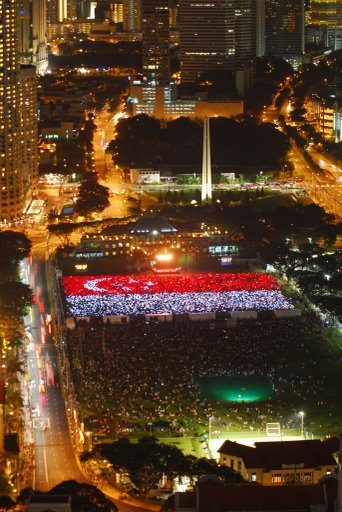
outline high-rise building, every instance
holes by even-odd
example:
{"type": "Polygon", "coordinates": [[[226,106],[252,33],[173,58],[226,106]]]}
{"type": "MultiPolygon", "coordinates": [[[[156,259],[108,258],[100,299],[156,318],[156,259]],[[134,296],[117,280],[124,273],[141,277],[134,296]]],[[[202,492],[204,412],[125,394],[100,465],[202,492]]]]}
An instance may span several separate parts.
{"type": "Polygon", "coordinates": [[[265,54],[265,0],[256,0],[256,57],[263,57],[265,54]]]}
{"type": "Polygon", "coordinates": [[[178,27],[178,1],[176,0],[169,0],[169,19],[170,29],[177,29],[178,27]]]}
{"type": "Polygon", "coordinates": [[[265,50],[267,55],[271,55],[288,59],[300,60],[304,52],[304,35],[305,19],[304,0],[266,0],[266,28],[265,32],[266,38],[266,46],[265,50]]]}
{"type": "Polygon", "coordinates": [[[338,50],[342,49],[342,4],[341,0],[332,1],[328,0],[311,0],[308,15],[308,20],[309,24],[306,31],[306,42],[322,46],[322,48],[328,48],[334,50],[338,50]]]}
{"type": "Polygon", "coordinates": [[[194,82],[206,71],[217,69],[226,70],[248,69],[253,67],[256,55],[257,36],[256,32],[257,18],[257,2],[253,0],[180,0],[178,20],[180,32],[180,59],[181,81],[186,82],[194,82]]]}
{"type": "Polygon", "coordinates": [[[41,73],[46,70],[48,63],[47,34],[47,9],[46,0],[32,0],[32,59],[31,63],[35,65],[37,73],[41,73]]]}
{"type": "Polygon", "coordinates": [[[20,3],[19,35],[19,43],[20,61],[23,63],[30,63],[32,58],[32,4],[31,0],[22,0],[20,3]]]}
{"type": "Polygon", "coordinates": [[[31,191],[35,188],[38,178],[38,132],[37,109],[37,82],[36,67],[31,65],[22,65],[20,71],[20,83],[21,87],[20,92],[21,96],[20,100],[21,108],[21,144],[22,156],[21,154],[23,184],[25,194],[31,187],[31,191]]]}
{"type": "Polygon", "coordinates": [[[170,79],[170,41],[169,18],[169,13],[168,0],[142,0],[142,29],[143,39],[142,43],[143,65],[143,73],[147,78],[162,82],[168,82],[170,79]]]}
{"type": "Polygon", "coordinates": [[[35,64],[37,73],[42,73],[46,70],[48,63],[47,34],[46,5],[46,0],[22,0],[20,6],[19,44],[20,60],[21,64],[35,64]]]}
{"type": "Polygon", "coordinates": [[[329,0],[311,0],[310,4],[309,15],[309,20],[311,24],[318,25],[330,25],[338,27],[342,27],[342,4],[341,0],[337,0],[333,1],[329,0]]]}
{"type": "Polygon", "coordinates": [[[123,27],[124,31],[129,32],[141,32],[141,0],[123,0],[123,27]]]}
{"type": "Polygon", "coordinates": [[[113,0],[109,2],[109,16],[108,16],[110,20],[111,21],[115,23],[123,23],[124,20],[123,13],[124,8],[122,0],[113,0]]]}
{"type": "Polygon", "coordinates": [[[21,72],[19,60],[19,38],[18,34],[19,22],[19,5],[17,0],[6,0],[0,2],[0,135],[0,161],[1,183],[0,214],[1,220],[11,220],[21,216],[26,206],[29,195],[29,187],[33,185],[30,175],[36,175],[36,171],[33,170],[34,164],[29,155],[37,143],[37,120],[33,121],[36,110],[35,95],[33,83],[35,79],[35,70],[31,68],[30,79],[25,78],[25,71],[21,72]],[[29,86],[29,90],[24,89],[29,86]]]}
{"type": "Polygon", "coordinates": [[[73,20],[77,18],[77,13],[81,8],[81,7],[76,0],[47,0],[47,23],[54,23],[61,22],[69,20],[73,20]]]}

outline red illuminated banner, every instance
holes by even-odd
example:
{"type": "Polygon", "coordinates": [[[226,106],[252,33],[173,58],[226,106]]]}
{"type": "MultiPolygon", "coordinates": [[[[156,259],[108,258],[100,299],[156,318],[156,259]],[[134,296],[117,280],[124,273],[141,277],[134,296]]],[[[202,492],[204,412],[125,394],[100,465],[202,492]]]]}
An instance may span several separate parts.
{"type": "Polygon", "coordinates": [[[174,293],[192,293],[242,291],[279,290],[279,286],[274,278],[266,274],[258,273],[241,273],[237,274],[211,273],[208,274],[200,273],[194,274],[156,275],[131,275],[69,276],[63,278],[63,285],[67,296],[112,295],[145,294],[174,293]]]}

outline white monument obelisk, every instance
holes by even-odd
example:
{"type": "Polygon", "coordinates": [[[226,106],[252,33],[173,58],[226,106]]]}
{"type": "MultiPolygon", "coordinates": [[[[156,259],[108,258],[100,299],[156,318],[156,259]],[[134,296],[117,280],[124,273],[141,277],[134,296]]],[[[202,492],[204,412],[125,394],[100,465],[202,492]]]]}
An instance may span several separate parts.
{"type": "Polygon", "coordinates": [[[210,118],[204,118],[203,135],[203,146],[202,169],[202,188],[201,199],[202,203],[211,203],[212,199],[212,180],[211,157],[210,132],[210,118]]]}

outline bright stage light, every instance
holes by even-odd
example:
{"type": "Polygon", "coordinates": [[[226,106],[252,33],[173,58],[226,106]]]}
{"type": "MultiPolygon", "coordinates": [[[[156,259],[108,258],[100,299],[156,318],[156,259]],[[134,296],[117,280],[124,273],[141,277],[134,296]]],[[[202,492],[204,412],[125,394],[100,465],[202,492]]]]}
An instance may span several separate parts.
{"type": "Polygon", "coordinates": [[[161,254],[157,254],[156,257],[157,261],[163,262],[170,261],[173,259],[173,254],[169,253],[163,253],[161,254]]]}

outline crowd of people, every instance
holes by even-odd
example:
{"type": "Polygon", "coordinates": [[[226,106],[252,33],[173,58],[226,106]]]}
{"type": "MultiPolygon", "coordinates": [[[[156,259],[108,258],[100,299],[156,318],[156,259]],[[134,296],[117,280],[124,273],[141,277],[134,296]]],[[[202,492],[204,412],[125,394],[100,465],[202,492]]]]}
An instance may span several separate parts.
{"type": "Polygon", "coordinates": [[[190,293],[166,293],[146,294],[100,295],[78,296],[71,295],[67,297],[67,305],[68,315],[76,317],[97,317],[121,315],[160,314],[177,314],[215,312],[244,311],[257,311],[283,309],[290,309],[294,307],[279,290],[237,291],[216,293],[212,292],[190,293]]]}
{"type": "Polygon", "coordinates": [[[149,274],[131,275],[67,276],[63,278],[63,285],[67,296],[71,295],[116,294],[146,294],[151,293],[155,294],[166,293],[185,293],[209,292],[246,291],[269,290],[278,290],[279,286],[275,278],[267,274],[251,272],[245,273],[189,273],[165,274],[153,275],[149,274]]]}
{"type": "Polygon", "coordinates": [[[63,278],[63,285],[65,293],[68,315],[78,317],[96,317],[122,315],[164,314],[168,313],[177,314],[215,312],[241,311],[250,310],[257,311],[293,308],[292,304],[283,295],[275,278],[267,274],[249,272],[251,273],[207,273],[156,275],[143,274],[139,275],[91,276],[68,276],[63,278]]]}
{"type": "MultiPolygon", "coordinates": [[[[218,405],[208,402],[201,393],[199,384],[201,377],[220,376],[262,376],[267,378],[273,387],[277,403],[286,403],[289,408],[311,401],[327,400],[330,376],[337,363],[322,337],[320,320],[311,313],[292,319],[276,319],[269,314],[265,320],[252,320],[240,322],[232,330],[224,321],[208,322],[193,322],[176,318],[170,323],[145,322],[137,319],[125,325],[112,325],[93,318],[91,322],[79,321],[74,329],[66,330],[65,337],[68,357],[72,369],[78,400],[83,410],[100,418],[108,430],[141,429],[161,420],[168,422],[175,432],[197,433],[207,425],[208,417],[218,405]]],[[[258,423],[258,412],[252,422],[258,423]]]]}

